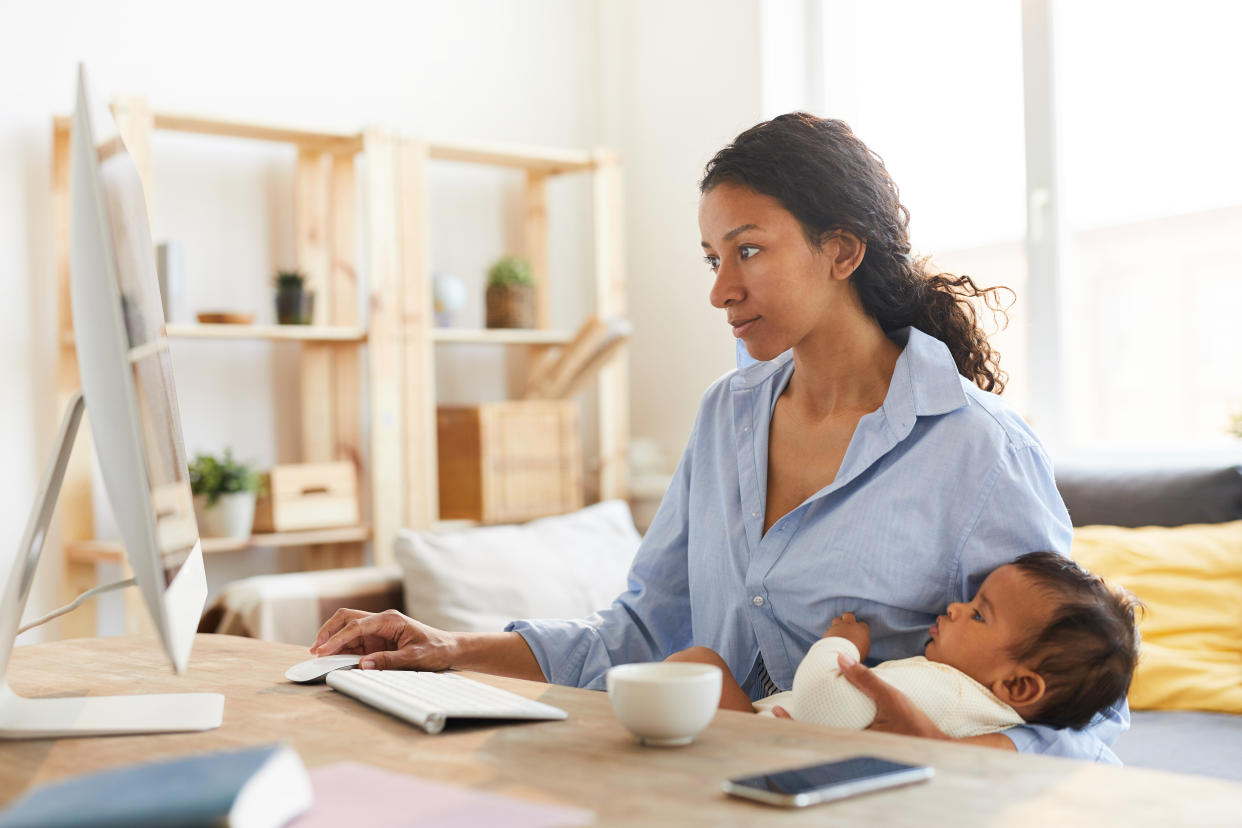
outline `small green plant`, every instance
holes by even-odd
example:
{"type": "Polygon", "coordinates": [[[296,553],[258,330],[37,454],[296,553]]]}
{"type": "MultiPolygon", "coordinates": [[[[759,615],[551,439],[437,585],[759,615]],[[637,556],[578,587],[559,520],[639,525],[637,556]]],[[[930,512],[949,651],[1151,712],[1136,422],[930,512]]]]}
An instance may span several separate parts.
{"type": "Polygon", "coordinates": [[[193,495],[206,495],[208,507],[214,505],[222,494],[253,492],[258,494],[261,488],[261,476],[250,465],[233,460],[231,449],[225,449],[222,459],[209,454],[198,454],[188,467],[193,495]]]}
{"type": "Polygon", "coordinates": [[[487,273],[487,286],[500,285],[534,285],[534,273],[530,262],[523,258],[506,255],[493,264],[487,273]]]}
{"type": "Polygon", "coordinates": [[[1242,439],[1242,412],[1231,414],[1231,424],[1228,432],[1237,438],[1242,439]]]}
{"type": "Polygon", "coordinates": [[[278,290],[283,291],[299,291],[303,289],[305,281],[305,276],[301,272],[294,270],[282,270],[277,273],[274,283],[278,290]]]}

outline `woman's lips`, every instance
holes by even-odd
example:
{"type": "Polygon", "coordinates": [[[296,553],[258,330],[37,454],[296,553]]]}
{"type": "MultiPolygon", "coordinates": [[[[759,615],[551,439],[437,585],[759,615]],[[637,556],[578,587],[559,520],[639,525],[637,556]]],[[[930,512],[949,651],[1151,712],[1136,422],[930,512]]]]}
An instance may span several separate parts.
{"type": "Polygon", "coordinates": [[[753,318],[744,320],[729,322],[733,327],[733,335],[737,338],[743,338],[752,327],[761,317],[758,316],[753,318]]]}

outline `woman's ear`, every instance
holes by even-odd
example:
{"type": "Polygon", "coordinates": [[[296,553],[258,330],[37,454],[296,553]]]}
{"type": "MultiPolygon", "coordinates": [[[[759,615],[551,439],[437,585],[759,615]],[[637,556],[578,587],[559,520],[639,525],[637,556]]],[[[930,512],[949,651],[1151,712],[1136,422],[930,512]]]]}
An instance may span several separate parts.
{"type": "Polygon", "coordinates": [[[832,279],[841,280],[848,279],[860,265],[866,250],[866,243],[851,232],[844,230],[838,230],[824,244],[822,249],[828,260],[832,279]]]}
{"type": "Polygon", "coordinates": [[[1015,709],[1037,703],[1045,694],[1047,689],[1044,679],[1036,673],[1025,667],[1016,667],[1013,673],[1006,678],[996,680],[990,689],[999,699],[1015,709]]]}

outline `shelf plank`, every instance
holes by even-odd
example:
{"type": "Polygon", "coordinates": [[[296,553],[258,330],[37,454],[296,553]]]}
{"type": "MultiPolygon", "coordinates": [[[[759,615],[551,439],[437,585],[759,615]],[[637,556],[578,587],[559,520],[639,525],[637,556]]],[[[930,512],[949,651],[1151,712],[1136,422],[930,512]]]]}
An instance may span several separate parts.
{"type": "Polygon", "coordinates": [[[478,521],[466,519],[438,519],[432,522],[431,527],[432,531],[439,534],[447,534],[459,532],[470,529],[477,528],[483,525],[478,521]]]}
{"type": "Polygon", "coordinates": [[[435,328],[432,333],[433,340],[439,343],[462,344],[507,344],[530,345],[548,345],[565,344],[573,338],[573,332],[564,330],[530,329],[475,329],[435,328]]]}
{"type": "Polygon", "coordinates": [[[154,127],[159,130],[183,132],[294,144],[307,149],[339,153],[355,153],[361,151],[362,143],[361,136],[357,134],[315,131],[272,125],[234,122],[180,113],[156,112],[154,116],[154,127]]]}
{"type": "Polygon", "coordinates": [[[204,339],[247,339],[340,342],[361,342],[367,340],[366,330],[357,327],[304,325],[243,325],[221,324],[170,324],[166,326],[169,338],[204,339]]]}
{"type": "MultiPolygon", "coordinates": [[[[204,554],[238,551],[255,547],[280,547],[359,542],[368,540],[371,535],[370,526],[358,525],[292,532],[256,534],[248,538],[202,538],[201,542],[204,554]]],[[[65,556],[69,561],[84,563],[117,562],[122,561],[124,549],[120,541],[111,540],[89,540],[66,544],[65,556]]]]}
{"type": "Polygon", "coordinates": [[[505,145],[429,143],[427,147],[428,155],[432,160],[461,162],[487,165],[512,167],[524,170],[541,172],[549,175],[590,170],[594,168],[596,162],[591,152],[505,145]]]}

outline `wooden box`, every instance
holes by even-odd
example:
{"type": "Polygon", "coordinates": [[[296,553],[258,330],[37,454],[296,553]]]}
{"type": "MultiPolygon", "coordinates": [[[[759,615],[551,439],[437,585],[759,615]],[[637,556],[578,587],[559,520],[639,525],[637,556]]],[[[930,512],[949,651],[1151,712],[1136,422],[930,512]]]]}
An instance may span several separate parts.
{"type": "Polygon", "coordinates": [[[582,507],[583,495],[580,439],[576,403],[562,400],[496,402],[470,407],[439,407],[437,415],[440,517],[444,519],[465,519],[488,523],[509,523],[572,511],[582,507]]]}
{"type": "Polygon", "coordinates": [[[294,531],[353,525],[359,524],[359,512],[355,464],[347,462],[335,462],[277,465],[264,475],[264,494],[257,500],[254,523],[255,533],[294,531]]]}

